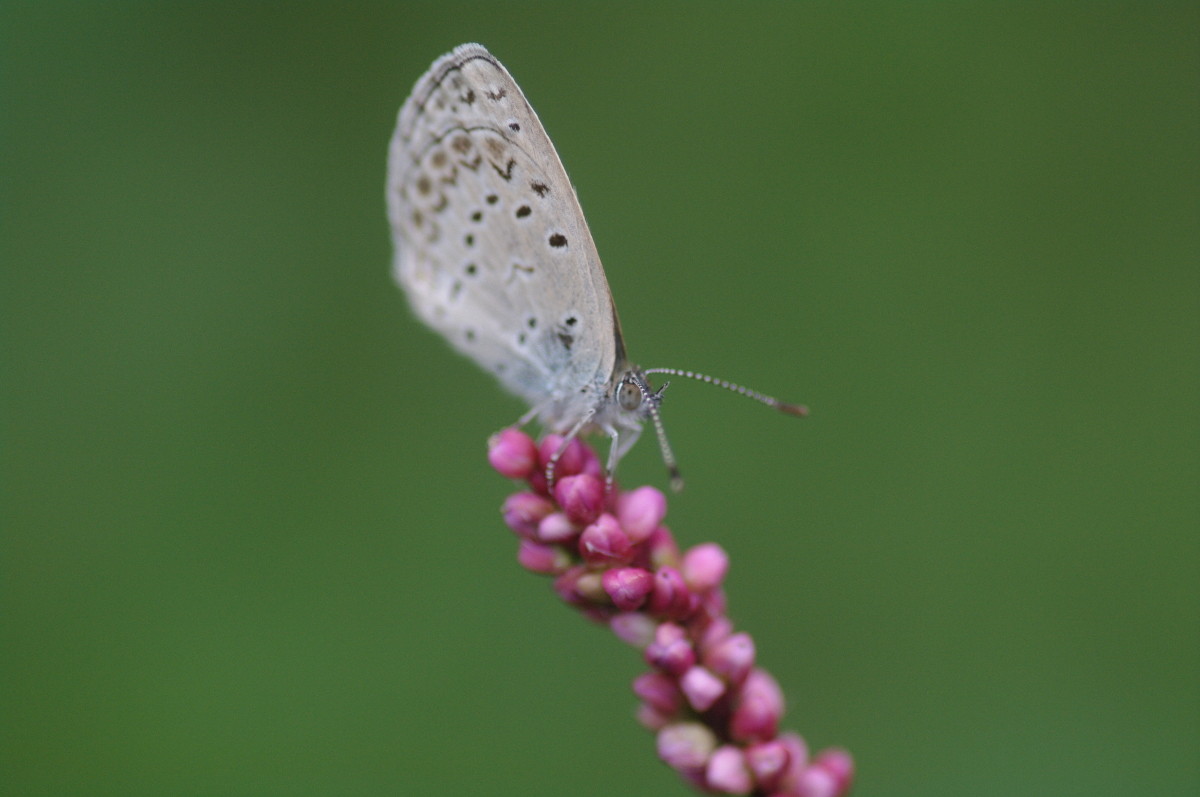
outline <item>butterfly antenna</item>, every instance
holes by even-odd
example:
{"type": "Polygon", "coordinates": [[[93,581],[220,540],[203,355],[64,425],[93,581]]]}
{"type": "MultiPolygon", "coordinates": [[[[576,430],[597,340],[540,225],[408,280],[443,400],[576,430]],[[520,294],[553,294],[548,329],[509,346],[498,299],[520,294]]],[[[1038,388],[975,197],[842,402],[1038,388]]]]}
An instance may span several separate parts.
{"type": "Polygon", "coordinates": [[[659,410],[662,399],[662,395],[670,383],[666,381],[657,391],[651,392],[647,384],[641,378],[633,380],[642,393],[646,408],[654,428],[664,463],[668,470],[671,487],[674,492],[682,491],[684,482],[672,450],[667,439],[659,410]]]}
{"type": "Polygon", "coordinates": [[[748,397],[784,413],[798,417],[806,417],[809,409],[803,405],[787,403],[745,387],[725,380],[694,372],[669,368],[644,369],[644,374],[663,374],[683,377],[696,380],[715,385],[738,394],[748,397]]]}

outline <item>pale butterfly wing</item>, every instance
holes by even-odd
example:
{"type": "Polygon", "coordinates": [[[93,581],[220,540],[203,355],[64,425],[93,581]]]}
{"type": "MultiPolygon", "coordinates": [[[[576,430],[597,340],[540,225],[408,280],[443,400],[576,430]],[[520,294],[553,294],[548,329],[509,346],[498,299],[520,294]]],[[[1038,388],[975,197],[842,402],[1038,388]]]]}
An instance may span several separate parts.
{"type": "Polygon", "coordinates": [[[572,186],[549,138],[517,84],[501,64],[481,45],[465,44],[437,60],[419,82],[401,110],[389,153],[387,200],[395,247],[394,273],[421,319],[444,335],[455,348],[495,375],[509,390],[526,399],[548,424],[561,432],[602,409],[626,365],[617,318],[604,272],[572,186]]]}

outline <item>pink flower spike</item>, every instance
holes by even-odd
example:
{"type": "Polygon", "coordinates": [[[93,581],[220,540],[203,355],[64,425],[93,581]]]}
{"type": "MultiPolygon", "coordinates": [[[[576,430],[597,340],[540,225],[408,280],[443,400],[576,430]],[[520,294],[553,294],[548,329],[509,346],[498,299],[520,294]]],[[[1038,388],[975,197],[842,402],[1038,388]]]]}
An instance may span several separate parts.
{"type": "Polygon", "coordinates": [[[625,612],[636,610],[645,602],[647,596],[653,588],[653,575],[647,570],[632,568],[615,568],[603,572],[603,586],[606,592],[618,609],[625,612]]]}
{"type": "Polygon", "coordinates": [[[539,544],[528,540],[521,540],[518,552],[518,562],[524,567],[532,572],[549,575],[559,574],[567,570],[571,563],[570,557],[559,547],[539,544]]]}
{"type": "Polygon", "coordinates": [[[838,748],[827,750],[810,759],[805,739],[794,733],[777,733],[784,710],[783,694],[773,677],[758,665],[754,637],[737,630],[728,615],[725,583],[730,556],[716,543],[702,543],[682,552],[664,521],[668,503],[660,490],[648,487],[627,491],[605,483],[606,474],[591,447],[577,439],[562,447],[563,437],[550,435],[536,443],[517,429],[505,429],[489,439],[489,463],[503,475],[526,481],[528,488],[507,498],[502,508],[503,519],[519,538],[518,560],[525,569],[552,576],[554,592],[584,618],[610,628],[617,637],[639,651],[649,667],[632,682],[638,722],[655,733],[659,757],[675,769],[685,784],[702,793],[767,797],[846,797],[854,777],[851,756],[838,748]],[[551,489],[544,468],[561,446],[551,489]]]}
{"type": "Polygon", "coordinates": [[[658,755],[665,763],[679,771],[701,770],[717,745],[717,739],[710,729],[697,722],[667,724],[658,734],[657,741],[658,755]]]}
{"type": "Polygon", "coordinates": [[[667,502],[662,492],[653,487],[645,486],[619,496],[617,504],[617,517],[623,529],[635,544],[643,542],[652,534],[662,521],[667,511],[667,502]]]}
{"type": "Polygon", "coordinates": [[[552,544],[565,543],[576,537],[579,533],[579,529],[561,512],[553,512],[541,519],[536,530],[536,539],[543,543],[552,544]]]}
{"type": "Polygon", "coordinates": [[[581,526],[594,522],[602,511],[605,497],[603,482],[595,477],[587,475],[571,475],[557,478],[554,488],[554,497],[570,521],[581,526]]]}
{"type": "Polygon", "coordinates": [[[735,684],[742,683],[755,663],[755,648],[753,640],[748,633],[738,633],[727,638],[704,654],[703,660],[706,667],[729,682],[735,684]]]}
{"type": "Polygon", "coordinates": [[[639,649],[643,649],[653,642],[657,624],[653,619],[644,614],[637,612],[619,613],[611,619],[610,626],[616,636],[626,643],[639,649]]]}
{"type": "Polygon", "coordinates": [[[743,750],[731,745],[724,745],[715,750],[709,758],[706,767],[706,781],[709,788],[723,793],[737,795],[748,795],[753,788],[754,784],[743,750]]]}
{"type": "MultiPolygon", "coordinates": [[[[603,514],[593,523],[585,528],[579,539],[578,547],[580,555],[590,564],[595,566],[627,564],[632,558],[633,550],[628,538],[620,528],[615,518],[607,514],[603,514]]],[[[571,478],[584,479],[592,479],[586,475],[571,478]]]]}
{"type": "Polygon", "coordinates": [[[725,683],[719,678],[708,670],[700,666],[693,666],[684,673],[680,680],[680,688],[691,706],[698,712],[707,711],[724,694],[726,687],[725,683]]]}
{"type": "Polygon", "coordinates": [[[753,774],[755,782],[761,790],[774,790],[779,783],[788,766],[789,754],[787,746],[781,741],[777,739],[772,741],[749,746],[745,751],[747,764],[753,774]]]}
{"type": "Polygon", "coordinates": [[[678,711],[682,702],[682,696],[675,680],[664,674],[656,672],[649,672],[638,676],[633,683],[633,691],[642,700],[657,711],[664,715],[672,715],[678,711]]]}
{"type": "Polygon", "coordinates": [[[492,436],[488,442],[488,460],[492,467],[503,476],[512,479],[527,479],[539,465],[537,447],[528,435],[515,428],[507,428],[492,436]]]}
{"type": "Polygon", "coordinates": [[[706,592],[721,584],[728,570],[729,558],[723,548],[715,543],[705,543],[691,548],[684,556],[681,570],[684,578],[690,588],[698,592],[706,592]]]}
{"type": "Polygon", "coordinates": [[[535,494],[522,492],[509,496],[502,508],[504,522],[517,534],[528,539],[532,539],[536,537],[538,526],[542,519],[553,512],[554,506],[551,502],[544,498],[535,494]]]}

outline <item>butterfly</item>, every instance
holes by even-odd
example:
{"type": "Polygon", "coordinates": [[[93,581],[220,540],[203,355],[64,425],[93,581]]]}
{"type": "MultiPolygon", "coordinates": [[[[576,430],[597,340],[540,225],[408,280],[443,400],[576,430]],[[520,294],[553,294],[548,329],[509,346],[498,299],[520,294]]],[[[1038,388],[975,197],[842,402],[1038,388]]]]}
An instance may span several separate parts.
{"type": "Polygon", "coordinates": [[[597,252],[577,198],[556,151],[537,116],[509,72],[480,44],[464,44],[436,60],[401,108],[389,151],[386,198],[395,251],[393,271],[417,316],[531,406],[519,423],[538,419],[542,426],[565,438],[547,466],[547,481],[553,485],[555,464],[570,440],[582,433],[600,430],[612,439],[606,467],[610,487],[619,460],[637,440],[647,419],[653,425],[673,487],[680,490],[683,481],[663,428],[660,409],[667,382],[655,390],[647,378],[654,373],[698,379],[747,396],[790,415],[804,416],[807,410],[724,380],[689,371],[667,368],[641,369],[628,359],[614,302],[597,252]]]}

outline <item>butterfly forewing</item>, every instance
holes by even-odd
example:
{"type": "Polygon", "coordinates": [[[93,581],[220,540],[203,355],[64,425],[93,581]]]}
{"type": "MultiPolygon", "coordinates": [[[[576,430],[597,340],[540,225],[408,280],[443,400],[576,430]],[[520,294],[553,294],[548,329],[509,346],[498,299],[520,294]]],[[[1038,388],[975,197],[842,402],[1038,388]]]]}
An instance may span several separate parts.
{"type": "Polygon", "coordinates": [[[463,45],[436,61],[403,106],[390,148],[387,199],[396,248],[395,274],[419,317],[542,413],[554,426],[568,425],[603,399],[623,354],[611,297],[596,250],[570,182],[542,125],[507,70],[480,45],[463,45]]]}

